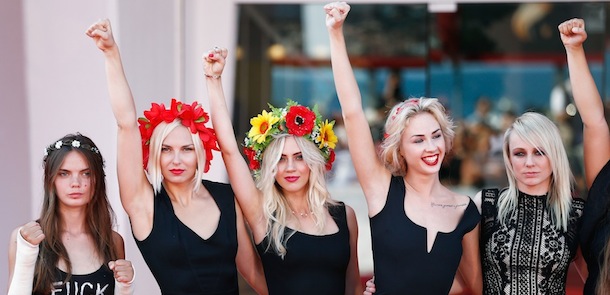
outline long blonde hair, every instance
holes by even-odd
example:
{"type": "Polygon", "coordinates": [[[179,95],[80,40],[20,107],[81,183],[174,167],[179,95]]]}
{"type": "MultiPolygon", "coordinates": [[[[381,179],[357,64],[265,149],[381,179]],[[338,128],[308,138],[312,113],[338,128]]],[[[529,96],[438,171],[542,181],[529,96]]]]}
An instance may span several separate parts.
{"type": "Polygon", "coordinates": [[[600,295],[605,295],[610,294],[610,237],[606,242],[603,253],[603,261],[600,267],[598,278],[596,285],[595,294],[600,295]]]}
{"type": "Polygon", "coordinates": [[[316,229],[322,231],[325,226],[325,212],[328,205],[333,205],[337,203],[329,197],[330,195],[326,188],[325,169],[326,160],[314,143],[302,137],[283,133],[276,135],[264,152],[260,175],[256,180],[258,189],[262,192],[264,215],[266,219],[266,235],[270,241],[266,249],[272,248],[282,259],[287,254],[286,244],[289,238],[295,233],[291,230],[287,230],[287,223],[292,212],[280,186],[276,183],[275,176],[278,172],[277,168],[284,146],[286,138],[293,137],[301,151],[303,158],[310,170],[308,189],[307,202],[315,221],[316,229]]]}
{"type": "Polygon", "coordinates": [[[549,160],[552,170],[551,179],[547,196],[549,214],[556,229],[567,231],[569,215],[571,208],[572,197],[573,177],[569,164],[567,154],[563,145],[557,126],[545,116],[534,112],[526,112],[515,120],[505,133],[504,137],[503,154],[509,185],[507,189],[501,193],[498,199],[498,218],[503,224],[515,210],[517,206],[518,194],[517,181],[511,165],[509,140],[511,135],[519,136],[520,138],[544,153],[549,160]]]}

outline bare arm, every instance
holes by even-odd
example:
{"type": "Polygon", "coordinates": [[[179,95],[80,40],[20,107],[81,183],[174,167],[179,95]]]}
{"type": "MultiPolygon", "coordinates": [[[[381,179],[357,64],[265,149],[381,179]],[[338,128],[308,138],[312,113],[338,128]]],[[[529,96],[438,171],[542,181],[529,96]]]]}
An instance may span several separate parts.
{"type": "Polygon", "coordinates": [[[464,236],[462,241],[463,253],[458,269],[459,274],[464,282],[465,287],[467,287],[471,294],[482,294],[482,288],[483,284],[482,271],[479,248],[480,225],[477,225],[476,227],[464,236]]]}
{"type": "Polygon", "coordinates": [[[264,238],[266,230],[266,225],[263,216],[262,198],[259,191],[256,186],[246,162],[239,150],[229,112],[226,103],[224,93],[222,87],[221,79],[213,76],[220,76],[224,68],[227,55],[227,49],[215,49],[208,52],[204,57],[204,69],[206,76],[206,83],[210,102],[212,122],[215,130],[225,165],[236,197],[243,211],[245,217],[253,232],[256,243],[260,242],[264,238]]]}
{"type": "Polygon", "coordinates": [[[143,164],[140,132],[137,123],[137,115],[132,94],[125,75],[118,46],[114,40],[109,20],[102,20],[92,25],[85,33],[94,40],[97,46],[104,53],[108,89],[110,97],[110,103],[118,125],[118,138],[117,165],[121,202],[131,221],[134,234],[140,240],[146,237],[152,228],[153,192],[143,169],[143,164]]]}
{"type": "Polygon", "coordinates": [[[326,14],[326,25],[329,31],[331,52],[331,60],[334,79],[348,137],[348,145],[358,178],[367,200],[369,216],[374,216],[383,208],[387,195],[388,185],[391,175],[378,158],[369,126],[362,108],[361,96],[348,56],[343,33],[343,24],[350,8],[345,2],[335,2],[325,6],[326,14]],[[370,175],[377,175],[371,178],[370,175]]]}
{"type": "Polygon", "coordinates": [[[237,224],[238,252],[236,258],[236,264],[239,272],[253,289],[259,294],[267,295],[268,293],[261,260],[257,252],[255,251],[252,239],[251,239],[245,224],[239,204],[236,202],[237,224]]]}
{"type": "Polygon", "coordinates": [[[604,114],[604,106],[590,71],[587,62],[584,49],[583,44],[587,37],[584,21],[581,19],[571,19],[560,24],[558,28],[566,51],[571,85],[575,102],[580,113],[584,125],[583,129],[584,137],[584,154],[585,172],[587,187],[591,186],[594,180],[600,171],[610,158],[610,132],[604,114]]]}
{"type": "Polygon", "coordinates": [[[363,289],[360,280],[360,276],[358,260],[358,227],[356,218],[354,210],[350,207],[346,205],[346,209],[347,221],[349,230],[350,248],[350,260],[347,268],[346,279],[346,294],[359,294],[357,295],[363,294],[363,289]]]}

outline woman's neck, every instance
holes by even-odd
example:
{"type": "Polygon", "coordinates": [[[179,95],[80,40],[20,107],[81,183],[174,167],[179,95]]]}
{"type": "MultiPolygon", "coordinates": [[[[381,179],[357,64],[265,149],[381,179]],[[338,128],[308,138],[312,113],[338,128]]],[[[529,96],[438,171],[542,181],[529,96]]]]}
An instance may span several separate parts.
{"type": "Polygon", "coordinates": [[[422,196],[432,196],[435,189],[437,189],[440,184],[440,182],[438,178],[438,174],[430,175],[426,175],[411,173],[407,173],[404,177],[405,184],[407,188],[416,192],[422,196]]]}
{"type": "Polygon", "coordinates": [[[73,234],[78,234],[83,233],[88,231],[86,224],[86,214],[85,210],[68,210],[64,209],[60,210],[61,218],[61,223],[62,221],[61,227],[62,231],[73,234]]]}
{"type": "Polygon", "coordinates": [[[179,203],[185,206],[189,204],[195,194],[193,191],[192,183],[177,184],[173,183],[164,182],[163,184],[171,200],[179,203]]]}

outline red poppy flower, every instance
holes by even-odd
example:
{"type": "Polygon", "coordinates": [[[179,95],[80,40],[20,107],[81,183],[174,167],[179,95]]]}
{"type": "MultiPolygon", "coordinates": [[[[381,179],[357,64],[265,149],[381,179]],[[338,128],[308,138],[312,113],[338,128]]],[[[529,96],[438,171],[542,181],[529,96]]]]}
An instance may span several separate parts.
{"type": "Polygon", "coordinates": [[[325,166],[327,171],[330,171],[332,168],[333,163],[335,160],[335,153],[333,149],[330,149],[330,152],[329,157],[325,166]]]}
{"type": "Polygon", "coordinates": [[[256,151],[250,148],[244,148],[244,152],[246,155],[249,161],[249,168],[252,170],[258,170],[260,167],[260,163],[257,159],[256,161],[256,151]]]}
{"type": "Polygon", "coordinates": [[[291,106],[286,116],[286,126],[288,129],[288,133],[298,136],[303,136],[310,133],[313,130],[316,114],[310,110],[306,107],[298,105],[299,106],[291,106]]]}

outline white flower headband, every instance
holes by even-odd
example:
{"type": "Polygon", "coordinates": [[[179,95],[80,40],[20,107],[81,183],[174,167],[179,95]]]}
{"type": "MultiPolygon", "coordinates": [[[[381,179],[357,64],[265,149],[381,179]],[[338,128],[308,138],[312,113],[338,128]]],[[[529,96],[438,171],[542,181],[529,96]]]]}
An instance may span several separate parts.
{"type": "Polygon", "coordinates": [[[60,140],[45,148],[44,155],[44,156],[48,156],[51,152],[61,149],[64,146],[70,146],[74,148],[78,148],[88,150],[98,154],[100,153],[98,148],[94,146],[92,146],[88,144],[83,144],[78,140],[70,140],[64,141],[60,140]]]}

